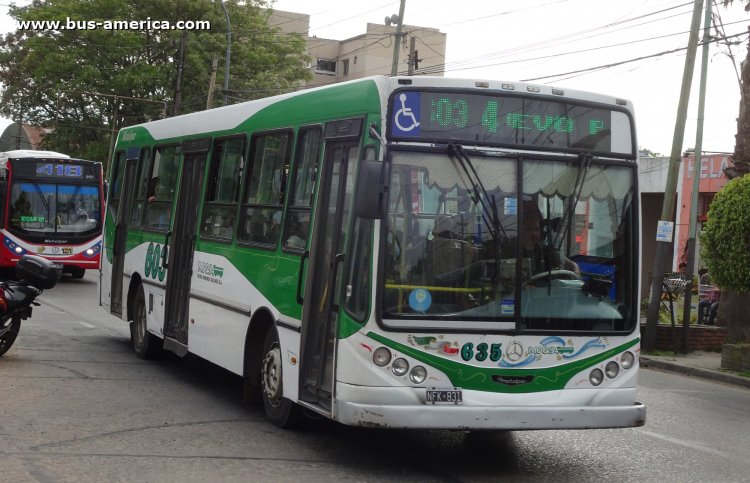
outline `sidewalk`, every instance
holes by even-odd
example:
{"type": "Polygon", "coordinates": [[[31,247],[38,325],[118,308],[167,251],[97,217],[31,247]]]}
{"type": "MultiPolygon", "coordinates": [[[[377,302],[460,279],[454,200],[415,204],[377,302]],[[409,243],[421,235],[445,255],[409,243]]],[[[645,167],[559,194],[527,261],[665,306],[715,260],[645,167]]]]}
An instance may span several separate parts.
{"type": "Polygon", "coordinates": [[[673,355],[660,355],[640,354],[640,363],[641,367],[681,373],[686,375],[708,379],[750,388],[750,377],[742,376],[735,372],[721,369],[721,352],[694,351],[686,355],[681,354],[673,355]]]}

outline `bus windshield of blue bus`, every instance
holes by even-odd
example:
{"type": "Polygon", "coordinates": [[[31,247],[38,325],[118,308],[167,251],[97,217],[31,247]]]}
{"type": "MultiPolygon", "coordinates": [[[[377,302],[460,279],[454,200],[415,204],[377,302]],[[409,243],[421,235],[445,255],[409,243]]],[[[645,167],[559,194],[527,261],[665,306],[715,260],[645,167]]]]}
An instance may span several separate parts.
{"type": "Polygon", "coordinates": [[[16,181],[12,184],[9,202],[9,228],[17,233],[42,236],[59,235],[71,236],[92,234],[101,229],[100,196],[99,187],[92,185],[53,184],[22,181],[16,181]]]}
{"type": "Polygon", "coordinates": [[[418,91],[403,90],[397,92],[391,97],[389,131],[390,139],[429,142],[444,144],[453,142],[510,147],[532,147],[547,150],[577,152],[581,151],[621,157],[632,157],[635,150],[631,119],[626,112],[599,105],[591,105],[576,103],[566,99],[554,99],[506,93],[485,93],[418,91]]]}
{"type": "Polygon", "coordinates": [[[601,164],[588,159],[558,161],[493,157],[473,152],[458,157],[449,153],[395,152],[392,158],[385,237],[381,315],[384,323],[404,327],[444,327],[450,320],[458,327],[485,322],[509,323],[514,327],[530,330],[611,331],[632,329],[636,314],[635,248],[637,244],[633,194],[634,166],[601,164]],[[519,192],[517,171],[520,166],[523,192],[519,192]]]}

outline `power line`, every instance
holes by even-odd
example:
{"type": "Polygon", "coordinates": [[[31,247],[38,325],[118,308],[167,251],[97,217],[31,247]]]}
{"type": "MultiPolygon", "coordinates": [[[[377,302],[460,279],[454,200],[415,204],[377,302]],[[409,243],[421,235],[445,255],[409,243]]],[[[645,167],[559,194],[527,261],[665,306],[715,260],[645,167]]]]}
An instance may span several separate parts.
{"type": "MultiPolygon", "coordinates": [[[[679,48],[673,49],[631,59],[599,66],[576,70],[558,74],[549,75],[526,79],[522,79],[521,82],[529,82],[572,74],[580,73],[589,71],[609,68],[637,61],[669,54],[686,50],[689,47],[681,47],[679,48]]],[[[728,38],[737,38],[748,35],[748,31],[743,33],[727,37],[728,38]]],[[[713,39],[709,43],[717,43],[719,39],[713,39]]],[[[698,45],[702,45],[700,42],[698,45]]]]}

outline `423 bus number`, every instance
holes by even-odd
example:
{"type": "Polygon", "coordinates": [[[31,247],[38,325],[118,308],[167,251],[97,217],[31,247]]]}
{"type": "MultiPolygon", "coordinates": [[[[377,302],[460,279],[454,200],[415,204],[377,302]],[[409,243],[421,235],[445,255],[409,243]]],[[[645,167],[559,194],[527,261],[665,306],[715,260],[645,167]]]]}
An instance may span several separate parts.
{"type": "Polygon", "coordinates": [[[473,343],[469,342],[463,345],[461,349],[461,356],[464,361],[469,361],[474,358],[478,361],[485,361],[488,357],[493,362],[499,361],[502,355],[501,343],[494,343],[490,345],[486,343],[480,343],[475,347],[473,343]]]}

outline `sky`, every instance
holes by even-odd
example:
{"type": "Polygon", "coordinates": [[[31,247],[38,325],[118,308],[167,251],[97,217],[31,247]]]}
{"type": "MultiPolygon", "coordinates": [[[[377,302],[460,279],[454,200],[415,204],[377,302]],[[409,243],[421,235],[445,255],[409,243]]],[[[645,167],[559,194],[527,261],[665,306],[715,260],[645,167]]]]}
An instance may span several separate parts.
{"type": "MultiPolygon", "coordinates": [[[[404,24],[435,28],[447,35],[445,77],[525,81],[606,94],[633,101],[639,147],[667,156],[671,154],[694,2],[683,0],[528,0],[521,2],[478,0],[405,0],[404,24]]],[[[742,7],[743,2],[737,0],[728,9],[720,5],[713,7],[714,18],[727,36],[739,35],[731,48],[713,43],[709,47],[702,150],[712,152],[733,152],[740,95],[738,76],[739,64],[747,55],[749,15],[742,7]]],[[[384,17],[399,13],[400,1],[306,0],[277,0],[272,4],[275,9],[310,14],[310,34],[323,38],[341,40],[363,34],[367,23],[384,23],[384,17]]],[[[699,46],[681,151],[695,147],[702,50],[699,46]]],[[[8,0],[0,0],[0,34],[12,31],[17,26],[6,15],[8,0]]],[[[15,0],[18,5],[28,4],[28,0],[15,0]]]]}

